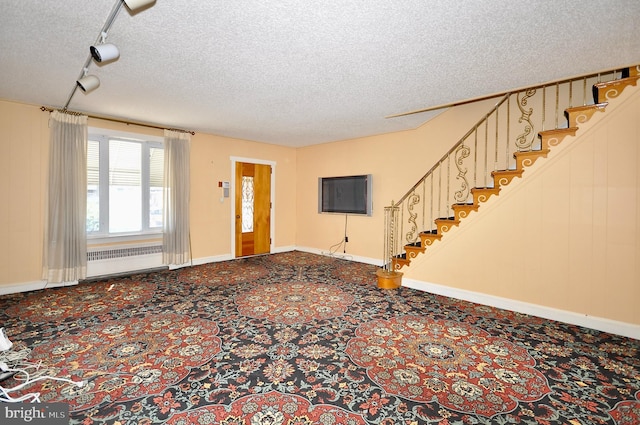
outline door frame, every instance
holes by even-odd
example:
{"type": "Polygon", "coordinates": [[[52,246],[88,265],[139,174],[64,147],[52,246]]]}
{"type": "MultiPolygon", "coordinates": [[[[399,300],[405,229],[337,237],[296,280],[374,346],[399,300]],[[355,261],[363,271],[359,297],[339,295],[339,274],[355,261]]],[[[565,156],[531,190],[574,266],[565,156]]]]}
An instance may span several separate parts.
{"type": "Polygon", "coordinates": [[[235,227],[235,218],[236,214],[235,207],[235,183],[236,163],[251,163],[271,166],[271,190],[270,194],[271,208],[270,231],[270,252],[274,253],[275,239],[275,212],[276,208],[275,193],[276,162],[272,161],[252,158],[230,156],[231,164],[230,194],[234,195],[230,196],[231,212],[230,216],[231,240],[231,258],[240,258],[236,256],[235,227]]]}

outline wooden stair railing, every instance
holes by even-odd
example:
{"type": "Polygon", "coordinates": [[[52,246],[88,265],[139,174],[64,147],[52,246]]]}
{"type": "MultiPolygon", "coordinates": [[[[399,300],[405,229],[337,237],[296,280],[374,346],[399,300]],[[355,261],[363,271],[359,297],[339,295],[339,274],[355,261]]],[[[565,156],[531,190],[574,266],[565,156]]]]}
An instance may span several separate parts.
{"type": "MultiPolygon", "coordinates": [[[[546,158],[549,152],[566,138],[575,136],[579,125],[587,122],[596,112],[604,112],[610,100],[618,96],[627,86],[635,86],[640,78],[640,65],[622,70],[620,78],[594,84],[593,89],[594,104],[567,107],[563,112],[569,127],[538,131],[537,136],[539,143],[539,148],[513,152],[514,168],[496,170],[489,172],[494,186],[474,187],[469,190],[470,202],[457,202],[450,205],[451,214],[434,220],[435,227],[417,233],[416,241],[403,244],[401,253],[388,252],[384,253],[388,257],[383,273],[379,273],[379,286],[387,289],[400,286],[401,268],[410,264],[412,259],[423,253],[453,227],[457,226],[473,212],[477,212],[482,204],[500,193],[501,188],[509,184],[516,178],[521,178],[526,168],[531,166],[540,158],[546,158]],[[382,286],[380,275],[385,279],[382,286]],[[395,277],[394,282],[389,281],[395,277]]],[[[388,226],[384,232],[397,232],[385,236],[393,244],[401,232],[388,226]]],[[[411,207],[407,208],[411,223],[415,229],[415,215],[411,207]]],[[[420,183],[419,181],[402,199],[408,198],[420,183]]],[[[397,211],[400,207],[401,202],[386,208],[397,211]]],[[[528,120],[527,110],[522,108],[524,120],[528,120]]],[[[398,226],[397,219],[390,220],[391,226],[398,226]]],[[[464,179],[465,170],[458,175],[464,179]]],[[[421,181],[425,180],[433,168],[421,181]]]]}

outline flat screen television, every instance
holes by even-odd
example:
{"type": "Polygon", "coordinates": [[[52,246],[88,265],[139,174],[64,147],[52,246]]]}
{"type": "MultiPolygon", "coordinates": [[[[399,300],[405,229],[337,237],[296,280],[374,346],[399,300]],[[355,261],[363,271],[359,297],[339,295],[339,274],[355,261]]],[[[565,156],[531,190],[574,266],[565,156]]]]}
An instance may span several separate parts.
{"type": "Polygon", "coordinates": [[[369,173],[368,175],[363,175],[332,177],[320,177],[318,180],[318,213],[333,213],[354,214],[372,216],[372,177],[369,173]]]}

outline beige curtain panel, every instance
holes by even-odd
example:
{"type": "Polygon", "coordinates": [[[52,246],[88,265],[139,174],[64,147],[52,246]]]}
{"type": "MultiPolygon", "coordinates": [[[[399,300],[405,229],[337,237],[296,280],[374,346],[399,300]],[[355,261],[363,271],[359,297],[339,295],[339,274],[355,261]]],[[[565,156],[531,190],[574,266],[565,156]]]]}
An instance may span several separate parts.
{"type": "Polygon", "coordinates": [[[87,190],[87,116],[70,114],[58,111],[52,111],[50,119],[50,138],[49,171],[43,266],[43,279],[53,283],[75,282],[86,277],[87,260],[86,256],[86,212],[87,190]]]}
{"type": "Polygon", "coordinates": [[[190,242],[190,223],[189,219],[190,185],[190,134],[172,130],[164,130],[164,183],[163,222],[163,263],[169,265],[182,265],[191,261],[190,242]]]}

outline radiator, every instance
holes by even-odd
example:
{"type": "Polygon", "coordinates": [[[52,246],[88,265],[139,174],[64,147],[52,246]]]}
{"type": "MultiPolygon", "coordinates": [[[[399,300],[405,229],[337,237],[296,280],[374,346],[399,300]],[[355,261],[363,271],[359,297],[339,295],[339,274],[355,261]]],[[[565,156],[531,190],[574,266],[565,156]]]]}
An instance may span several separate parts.
{"type": "Polygon", "coordinates": [[[145,245],[110,247],[103,247],[87,250],[87,277],[91,277],[152,269],[162,267],[162,246],[158,244],[145,245]]]}

